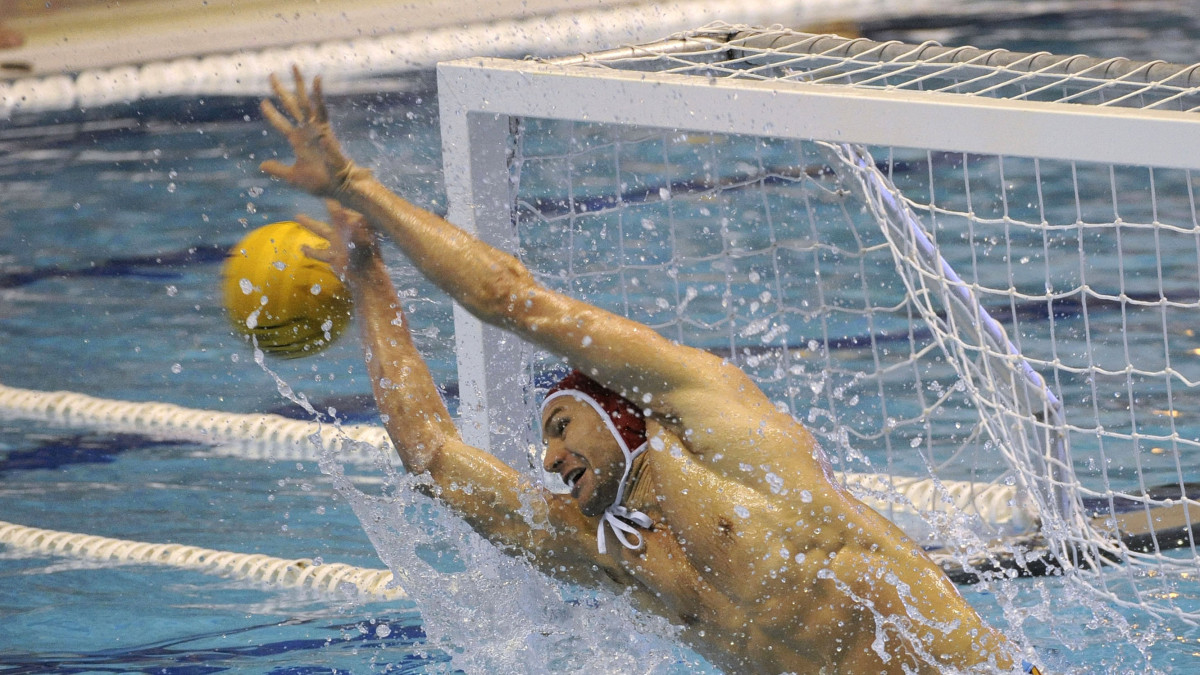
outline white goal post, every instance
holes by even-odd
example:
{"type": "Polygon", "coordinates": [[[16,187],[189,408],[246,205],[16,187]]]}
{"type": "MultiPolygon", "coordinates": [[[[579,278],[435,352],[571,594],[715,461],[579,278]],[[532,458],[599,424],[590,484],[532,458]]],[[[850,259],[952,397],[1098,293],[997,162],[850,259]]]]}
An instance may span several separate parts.
{"type": "MultiPolygon", "coordinates": [[[[1163,64],[872,42],[773,30],[717,25],[655,43],[549,62],[475,58],[440,64],[438,81],[449,220],[523,259],[543,281],[632,316],[695,346],[725,350],[800,420],[815,428],[843,476],[870,475],[857,488],[885,509],[912,507],[934,531],[957,526],[962,506],[948,495],[955,481],[1009,486],[1010,508],[1027,498],[1042,527],[1039,540],[1058,570],[1080,571],[1088,586],[1112,601],[1191,617],[1169,601],[1121,600],[1105,576],[1087,576],[1112,561],[1162,568],[1197,567],[1188,484],[1200,478],[1200,440],[1190,418],[1200,415],[1200,370],[1182,358],[1193,353],[1188,313],[1200,316],[1200,239],[1191,172],[1200,168],[1200,69],[1163,64]],[[1185,552],[1169,556],[1153,523],[1160,508],[1175,508],[1171,546],[1185,552]],[[937,496],[920,505],[898,486],[913,477],[931,480],[937,496]],[[1142,513],[1143,539],[1125,536],[1129,512],[1142,513]],[[850,286],[860,286],[865,300],[851,299],[850,286]]],[[[461,418],[465,439],[516,465],[526,462],[533,386],[545,364],[531,348],[455,308],[461,418]]],[[[963,566],[983,565],[978,551],[962,551],[963,566]]],[[[1019,572],[1033,574],[1019,553],[1019,572]]]]}

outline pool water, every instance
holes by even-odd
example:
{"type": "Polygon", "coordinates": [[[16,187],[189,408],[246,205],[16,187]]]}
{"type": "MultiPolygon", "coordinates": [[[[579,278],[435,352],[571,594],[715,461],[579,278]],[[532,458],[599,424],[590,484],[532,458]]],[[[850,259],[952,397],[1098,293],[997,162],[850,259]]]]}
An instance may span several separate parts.
{"type": "MultiPolygon", "coordinates": [[[[705,672],[704,660],[672,642],[669,628],[628,608],[625,601],[547,583],[520,562],[499,556],[430,502],[412,496],[406,478],[352,465],[332,475],[314,463],[222,457],[205,446],[141,436],[59,428],[18,420],[0,420],[0,519],[31,526],[155,542],[172,541],[219,549],[409,570],[402,583],[414,599],[385,603],[354,596],[278,589],[148,565],[102,565],[0,548],[0,672],[443,672],[459,669],[501,672],[705,672]],[[378,499],[348,499],[350,483],[378,499]],[[361,522],[389,522],[366,535],[361,522]]],[[[276,375],[325,414],[349,423],[376,421],[357,342],[345,338],[320,357],[257,366],[249,347],[230,332],[220,306],[217,278],[222,253],[250,228],[305,212],[320,216],[322,204],[263,178],[256,166],[285,147],[259,118],[254,100],[222,99],[156,103],[45,115],[0,127],[0,384],[234,412],[273,411],[307,419],[307,413],[278,392],[276,375]]],[[[1194,671],[1200,631],[1182,622],[1154,621],[1133,613],[1093,612],[1057,579],[1034,579],[1008,599],[1003,586],[962,591],[993,625],[1024,611],[1023,633],[1055,672],[1194,671]]],[[[951,20],[871,27],[873,39],[939,39],[947,43],[1200,62],[1194,2],[1139,11],[1064,11],[1028,19],[958,24],[951,20]]],[[[431,76],[415,76],[407,93],[334,99],[332,114],[346,149],[411,201],[444,213],[436,100],[431,76]]],[[[412,293],[405,305],[414,334],[453,410],[455,374],[449,303],[394,255],[390,267],[398,288],[412,293]]],[[[1200,588],[1182,582],[1166,589],[1200,605],[1200,588]]]]}

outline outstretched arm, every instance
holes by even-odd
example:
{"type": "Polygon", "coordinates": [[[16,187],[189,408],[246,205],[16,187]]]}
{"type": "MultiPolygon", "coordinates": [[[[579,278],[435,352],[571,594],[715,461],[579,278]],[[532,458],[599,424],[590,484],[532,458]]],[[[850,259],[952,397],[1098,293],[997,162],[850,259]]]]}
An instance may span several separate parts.
{"type": "Polygon", "coordinates": [[[466,233],[445,220],[398,197],[343,154],[330,127],[318,78],[310,95],[298,71],[294,71],[295,93],[287,91],[273,78],[273,86],[284,113],[265,100],[262,111],[272,125],[287,137],[297,156],[291,167],[275,160],[262,163],[264,171],[315,194],[330,197],[365,215],[371,224],[385,230],[423,274],[481,320],[505,328],[554,353],[620,393],[667,416],[685,416],[697,409],[710,409],[713,395],[764,405],[767,400],[738,369],[705,352],[673,343],[645,326],[540,286],[521,262],[466,233]]]}
{"type": "Polygon", "coordinates": [[[583,534],[594,528],[561,497],[535,487],[490,454],[464,444],[412,339],[397,295],[380,256],[374,234],[364,224],[361,216],[330,202],[333,227],[304,216],[297,217],[302,224],[332,242],[329,249],[306,251],[309,255],[327,261],[344,277],[355,301],[370,379],[385,425],[407,471],[414,474],[429,473],[436,487],[434,493],[460,514],[481,534],[510,551],[530,551],[538,560],[555,560],[554,567],[574,564],[576,575],[584,577],[594,562],[587,554],[595,548],[583,534]]]}

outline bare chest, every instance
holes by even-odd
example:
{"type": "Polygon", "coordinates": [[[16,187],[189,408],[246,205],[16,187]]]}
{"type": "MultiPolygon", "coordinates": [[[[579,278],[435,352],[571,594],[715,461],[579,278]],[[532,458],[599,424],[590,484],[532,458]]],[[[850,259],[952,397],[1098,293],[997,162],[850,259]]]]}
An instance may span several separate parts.
{"type": "MultiPolygon", "coordinates": [[[[747,558],[740,548],[725,557],[705,543],[679,536],[672,525],[659,521],[652,532],[646,533],[644,547],[638,551],[623,550],[622,567],[635,581],[643,601],[685,628],[687,641],[716,664],[732,672],[779,672],[820,661],[819,650],[803,638],[803,627],[816,617],[808,616],[809,610],[822,606],[812,587],[805,587],[786,565],[770,566],[763,564],[739,571],[728,561],[747,558]]],[[[729,539],[736,531],[718,533],[714,537],[729,539]]]]}

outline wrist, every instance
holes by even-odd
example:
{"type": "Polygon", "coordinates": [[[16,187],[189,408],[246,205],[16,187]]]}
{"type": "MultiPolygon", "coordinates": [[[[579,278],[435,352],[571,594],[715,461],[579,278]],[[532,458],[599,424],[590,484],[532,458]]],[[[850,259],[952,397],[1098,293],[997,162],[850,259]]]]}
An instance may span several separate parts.
{"type": "Polygon", "coordinates": [[[347,248],[347,275],[352,282],[357,280],[369,283],[371,279],[381,274],[386,275],[386,271],[377,246],[374,242],[360,242],[350,242],[347,248]]]}
{"type": "Polygon", "coordinates": [[[368,181],[372,179],[372,174],[370,170],[356,165],[352,160],[347,160],[344,167],[338,171],[334,178],[334,187],[330,196],[340,202],[352,195],[357,184],[363,181],[368,181]]]}

